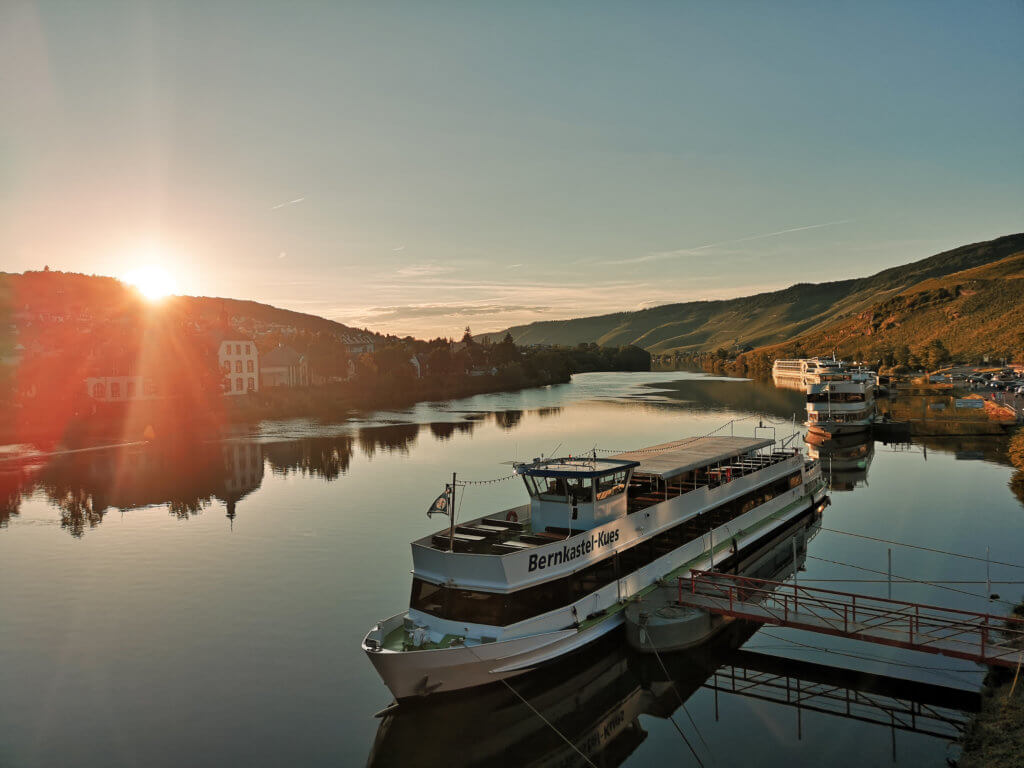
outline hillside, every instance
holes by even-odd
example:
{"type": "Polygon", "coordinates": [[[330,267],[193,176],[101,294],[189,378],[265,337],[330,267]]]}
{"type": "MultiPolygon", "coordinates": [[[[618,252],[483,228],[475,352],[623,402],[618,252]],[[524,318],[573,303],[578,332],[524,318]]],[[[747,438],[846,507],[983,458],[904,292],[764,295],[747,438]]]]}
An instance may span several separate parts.
{"type": "Polygon", "coordinates": [[[800,283],[783,290],[729,300],[689,302],[659,306],[650,309],[568,320],[539,322],[507,329],[518,344],[545,344],[574,345],[588,341],[610,346],[635,344],[655,353],[708,351],[723,347],[759,347],[779,344],[804,335],[822,331],[840,321],[858,316],[884,299],[898,296],[920,284],[993,263],[1024,250],[1024,232],[985,242],[967,245],[863,278],[815,284],[800,283]]]}
{"type": "Polygon", "coordinates": [[[758,351],[773,356],[786,353],[796,346],[812,354],[836,349],[840,356],[871,361],[895,357],[899,359],[906,357],[900,350],[918,351],[939,340],[953,358],[971,359],[989,355],[996,359],[1024,351],[1024,254],[1023,250],[989,264],[923,280],[906,290],[877,302],[857,314],[838,319],[786,343],[770,346],[758,351]]]}
{"type": "MultiPolygon", "coordinates": [[[[144,307],[143,301],[134,290],[117,280],[109,277],[52,271],[35,271],[21,274],[0,272],[0,322],[9,317],[11,323],[40,314],[66,318],[66,322],[73,323],[83,315],[94,321],[135,314],[144,307]]],[[[356,337],[364,333],[377,337],[373,332],[359,330],[322,317],[283,309],[254,301],[212,297],[170,296],[161,303],[163,307],[205,328],[216,324],[222,313],[226,313],[237,327],[250,331],[293,327],[296,331],[310,333],[329,333],[339,337],[356,337]]]]}

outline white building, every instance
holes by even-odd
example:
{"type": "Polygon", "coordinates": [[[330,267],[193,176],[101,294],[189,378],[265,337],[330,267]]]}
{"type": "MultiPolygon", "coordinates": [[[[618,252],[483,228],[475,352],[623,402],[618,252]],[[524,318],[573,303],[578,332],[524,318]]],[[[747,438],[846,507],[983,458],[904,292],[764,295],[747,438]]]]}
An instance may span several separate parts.
{"type": "Polygon", "coordinates": [[[374,345],[373,338],[369,335],[360,333],[354,334],[340,334],[339,338],[345,346],[350,358],[355,359],[364,354],[373,354],[374,350],[374,345]]]}
{"type": "Polygon", "coordinates": [[[255,342],[245,338],[235,338],[225,335],[218,340],[218,363],[224,378],[222,384],[224,396],[234,396],[259,391],[259,357],[255,342]]]}
{"type": "Polygon", "coordinates": [[[117,376],[106,376],[86,377],[85,382],[87,394],[94,400],[102,402],[122,402],[154,399],[158,396],[156,382],[150,377],[134,375],[119,375],[117,376]]]}

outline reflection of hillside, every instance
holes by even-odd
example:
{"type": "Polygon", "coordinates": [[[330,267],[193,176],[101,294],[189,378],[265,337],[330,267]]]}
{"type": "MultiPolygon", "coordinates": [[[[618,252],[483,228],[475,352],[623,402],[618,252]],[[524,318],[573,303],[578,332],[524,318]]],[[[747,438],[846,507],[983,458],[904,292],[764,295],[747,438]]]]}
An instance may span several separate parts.
{"type": "Polygon", "coordinates": [[[984,409],[957,408],[955,398],[947,395],[906,395],[901,393],[898,397],[879,400],[877,406],[880,414],[887,420],[910,423],[911,433],[915,436],[963,435],[1003,435],[1004,429],[999,423],[991,420],[984,409]]]}
{"type": "Polygon", "coordinates": [[[54,455],[44,464],[17,475],[17,488],[8,479],[4,485],[7,517],[16,513],[22,497],[41,490],[60,513],[62,526],[77,537],[100,523],[110,508],[127,509],[166,505],[170,513],[182,519],[197,514],[215,498],[225,502],[229,517],[234,518],[236,503],[261,485],[263,474],[262,448],[256,443],[237,442],[228,444],[208,443],[165,445],[160,444],[101,449],[54,455]]]}
{"type": "Polygon", "coordinates": [[[414,443],[419,433],[420,425],[416,424],[392,424],[380,426],[363,427],[358,430],[357,439],[361,450],[368,457],[374,456],[377,450],[381,449],[389,452],[398,451],[406,454],[414,443]]]}
{"type": "Polygon", "coordinates": [[[519,423],[523,416],[523,411],[519,410],[506,410],[504,411],[496,411],[494,414],[495,421],[498,426],[505,430],[513,430],[519,423]]]}
{"type": "Polygon", "coordinates": [[[317,476],[331,481],[348,472],[354,447],[354,440],[350,434],[337,436],[298,439],[264,445],[264,454],[273,472],[286,475],[294,471],[306,476],[317,476]]]}
{"type": "Polygon", "coordinates": [[[724,410],[768,414],[785,419],[791,419],[795,413],[801,422],[806,406],[804,393],[777,388],[768,382],[749,380],[718,380],[697,379],[674,381],[652,385],[653,389],[674,403],[679,403],[694,410],[724,410]]]}
{"type": "Polygon", "coordinates": [[[479,426],[480,422],[475,420],[470,421],[448,422],[432,422],[428,425],[431,433],[437,440],[442,441],[448,440],[457,432],[461,434],[472,434],[475,429],[479,426]]]}

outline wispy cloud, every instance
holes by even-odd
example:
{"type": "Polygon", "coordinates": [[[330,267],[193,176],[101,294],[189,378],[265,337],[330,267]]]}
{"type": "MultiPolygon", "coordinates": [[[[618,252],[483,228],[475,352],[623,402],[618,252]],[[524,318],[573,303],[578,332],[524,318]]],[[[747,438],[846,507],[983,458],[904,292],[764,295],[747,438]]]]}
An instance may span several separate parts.
{"type": "Polygon", "coordinates": [[[425,263],[423,264],[414,264],[401,267],[394,272],[396,276],[404,278],[421,278],[435,276],[450,273],[454,271],[455,267],[425,263]]]}
{"type": "Polygon", "coordinates": [[[710,249],[724,246],[776,237],[792,233],[840,225],[853,222],[853,218],[797,227],[740,238],[704,244],[696,247],[651,253],[629,259],[613,260],[602,262],[609,264],[632,264],[666,259],[695,254],[710,249]]]}
{"type": "Polygon", "coordinates": [[[361,317],[368,322],[446,317],[459,318],[487,315],[499,315],[512,312],[541,313],[548,311],[551,307],[510,304],[485,304],[471,303],[459,304],[446,303],[442,304],[425,304],[370,307],[365,309],[361,317]]]}
{"type": "Polygon", "coordinates": [[[287,206],[293,205],[301,203],[305,200],[304,196],[293,199],[272,206],[271,210],[275,210],[283,208],[287,206]]]}

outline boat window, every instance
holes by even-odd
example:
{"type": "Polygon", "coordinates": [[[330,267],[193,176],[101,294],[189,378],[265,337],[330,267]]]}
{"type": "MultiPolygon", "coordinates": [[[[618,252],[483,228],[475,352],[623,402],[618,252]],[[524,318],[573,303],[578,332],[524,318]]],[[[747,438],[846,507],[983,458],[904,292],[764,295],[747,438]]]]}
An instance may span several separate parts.
{"type": "Polygon", "coordinates": [[[593,498],[592,483],[591,478],[568,478],[566,482],[570,498],[573,503],[593,503],[593,498]]]}
{"type": "Polygon", "coordinates": [[[527,489],[528,493],[531,497],[538,497],[538,488],[535,479],[529,475],[522,475],[523,479],[527,489]]]}
{"type": "Polygon", "coordinates": [[[596,499],[602,500],[621,493],[625,490],[625,486],[627,471],[619,471],[599,478],[598,481],[596,499]]]}
{"type": "Polygon", "coordinates": [[[414,578],[410,603],[411,607],[438,616],[444,615],[445,604],[444,606],[445,589],[441,586],[414,578]]]}
{"type": "Polygon", "coordinates": [[[536,479],[538,487],[538,498],[543,500],[560,502],[565,503],[569,500],[565,478],[548,478],[538,477],[536,479]]]}

